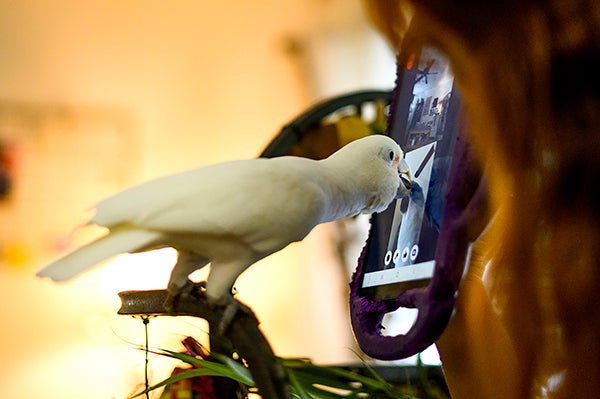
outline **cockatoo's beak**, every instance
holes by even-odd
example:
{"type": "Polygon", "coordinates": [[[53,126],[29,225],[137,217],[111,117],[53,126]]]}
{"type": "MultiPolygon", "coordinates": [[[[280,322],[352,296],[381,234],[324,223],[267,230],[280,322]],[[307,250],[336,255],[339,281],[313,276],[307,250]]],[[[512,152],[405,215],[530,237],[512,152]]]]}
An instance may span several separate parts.
{"type": "Polygon", "coordinates": [[[398,166],[398,170],[401,181],[405,188],[409,190],[411,189],[412,181],[411,172],[410,174],[410,169],[405,159],[401,159],[399,162],[398,166]]]}
{"type": "Polygon", "coordinates": [[[412,187],[412,179],[409,167],[405,160],[406,159],[401,159],[398,164],[398,171],[401,182],[397,192],[396,199],[405,197],[409,195],[412,187]]]}

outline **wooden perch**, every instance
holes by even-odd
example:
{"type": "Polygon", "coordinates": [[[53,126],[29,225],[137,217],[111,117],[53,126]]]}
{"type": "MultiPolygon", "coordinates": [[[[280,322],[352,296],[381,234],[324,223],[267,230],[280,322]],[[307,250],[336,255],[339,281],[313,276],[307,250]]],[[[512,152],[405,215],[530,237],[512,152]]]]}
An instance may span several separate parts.
{"type": "MultiPolygon", "coordinates": [[[[259,322],[251,309],[238,301],[240,309],[224,333],[224,339],[230,342],[232,351],[237,352],[239,356],[246,361],[250,372],[258,388],[258,392],[264,399],[287,399],[292,397],[289,387],[286,374],[258,326],[259,322]]],[[[222,317],[225,307],[209,306],[203,291],[197,289],[190,294],[184,294],[178,299],[174,312],[168,313],[163,307],[167,294],[166,290],[134,291],[126,291],[119,293],[122,305],[117,314],[126,315],[151,315],[188,316],[199,317],[207,320],[211,329],[215,331],[222,317]]]]}

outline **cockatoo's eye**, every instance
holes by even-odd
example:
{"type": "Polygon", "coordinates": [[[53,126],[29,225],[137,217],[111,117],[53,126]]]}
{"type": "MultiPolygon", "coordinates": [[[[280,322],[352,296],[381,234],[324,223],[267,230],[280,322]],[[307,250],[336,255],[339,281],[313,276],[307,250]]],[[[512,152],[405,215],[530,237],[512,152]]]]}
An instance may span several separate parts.
{"type": "Polygon", "coordinates": [[[390,150],[388,154],[389,160],[392,161],[395,159],[395,154],[393,150],[390,150]]]}

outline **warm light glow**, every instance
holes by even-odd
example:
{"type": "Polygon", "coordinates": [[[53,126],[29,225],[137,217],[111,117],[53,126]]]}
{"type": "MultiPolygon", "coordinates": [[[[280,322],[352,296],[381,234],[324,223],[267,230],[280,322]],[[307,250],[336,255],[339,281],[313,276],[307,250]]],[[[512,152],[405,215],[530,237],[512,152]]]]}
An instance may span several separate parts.
{"type": "MultiPolygon", "coordinates": [[[[384,316],[383,323],[385,327],[383,331],[386,336],[394,336],[400,334],[406,334],[413,325],[418,315],[418,309],[399,308],[399,309],[384,316]]],[[[432,365],[440,365],[441,362],[439,354],[435,345],[432,345],[425,349],[420,355],[423,364],[432,365]]],[[[407,365],[414,365],[417,361],[417,354],[408,358],[396,361],[394,361],[394,364],[407,365]]]]}
{"type": "MultiPolygon", "coordinates": [[[[176,256],[172,249],[116,257],[69,282],[59,284],[34,278],[35,271],[51,260],[102,232],[91,228],[71,236],[69,231],[85,221],[85,210],[110,193],[156,176],[225,160],[255,157],[286,122],[326,95],[367,87],[393,86],[393,56],[366,23],[358,2],[288,2],[240,3],[234,8],[219,2],[83,2],[60,0],[49,2],[3,2],[0,6],[0,47],[0,107],[6,101],[25,111],[0,126],[0,134],[19,138],[24,153],[16,182],[22,195],[0,205],[0,281],[0,312],[4,321],[0,343],[1,396],[9,398],[125,398],[143,383],[143,354],[130,346],[143,344],[143,325],[139,320],[117,315],[119,291],[165,288],[176,256]],[[285,52],[283,44],[290,34],[310,48],[299,59],[285,52]],[[22,242],[2,242],[19,236],[22,242]]],[[[265,333],[279,355],[310,357],[317,362],[356,361],[347,313],[347,278],[327,253],[326,234],[320,234],[262,261],[243,275],[239,282],[240,298],[255,309],[265,333]]],[[[205,340],[206,323],[188,318],[159,317],[150,322],[150,344],[175,350],[186,334],[205,340]]],[[[174,366],[153,359],[151,378],[155,383],[174,366]]],[[[204,278],[208,269],[195,274],[196,279],[204,278]]]]}
{"type": "MultiPolygon", "coordinates": [[[[171,248],[165,248],[157,250],[136,254],[125,254],[117,257],[102,266],[102,278],[101,282],[103,289],[117,293],[121,291],[132,290],[165,289],[170,276],[171,271],[176,262],[176,251],[171,248]]],[[[95,280],[100,281],[97,277],[95,280]]]]}

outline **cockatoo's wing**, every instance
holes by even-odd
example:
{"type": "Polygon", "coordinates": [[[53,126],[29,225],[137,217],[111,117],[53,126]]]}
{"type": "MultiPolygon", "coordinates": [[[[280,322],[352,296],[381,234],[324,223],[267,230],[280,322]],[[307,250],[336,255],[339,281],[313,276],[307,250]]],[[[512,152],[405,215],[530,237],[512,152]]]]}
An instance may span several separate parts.
{"type": "Polygon", "coordinates": [[[96,214],[92,222],[109,228],[127,223],[137,227],[169,233],[208,234],[219,236],[236,235],[251,245],[260,242],[262,246],[271,246],[274,240],[300,240],[318,222],[326,199],[324,193],[313,181],[315,176],[324,177],[315,170],[321,166],[314,161],[295,157],[282,157],[273,159],[255,159],[222,163],[162,178],[131,188],[101,202],[96,207],[96,214]]]}
{"type": "Polygon", "coordinates": [[[118,228],[113,230],[105,236],[80,248],[79,249],[47,266],[36,274],[40,277],[49,277],[56,281],[65,281],[103,261],[113,256],[123,253],[140,251],[150,247],[161,239],[161,232],[124,228],[118,228]]]}

